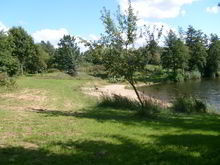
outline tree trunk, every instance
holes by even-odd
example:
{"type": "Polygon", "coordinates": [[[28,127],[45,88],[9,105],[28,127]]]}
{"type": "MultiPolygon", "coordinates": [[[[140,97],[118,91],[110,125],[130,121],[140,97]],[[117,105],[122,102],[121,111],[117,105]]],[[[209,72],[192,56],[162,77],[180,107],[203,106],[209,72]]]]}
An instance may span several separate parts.
{"type": "Polygon", "coordinates": [[[20,70],[22,77],[23,75],[23,64],[20,64],[20,70]]]}
{"type": "Polygon", "coordinates": [[[141,105],[141,110],[143,110],[144,106],[144,104],[140,96],[136,87],[135,86],[135,85],[133,81],[129,81],[130,84],[133,88],[139,101],[141,105]]]}

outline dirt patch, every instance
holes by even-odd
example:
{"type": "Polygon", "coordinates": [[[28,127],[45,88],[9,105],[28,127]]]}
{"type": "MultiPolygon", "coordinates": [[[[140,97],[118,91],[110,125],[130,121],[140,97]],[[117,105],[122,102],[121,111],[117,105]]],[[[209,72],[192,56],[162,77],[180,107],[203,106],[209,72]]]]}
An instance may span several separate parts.
{"type": "Polygon", "coordinates": [[[24,110],[35,108],[43,108],[47,101],[48,100],[47,95],[48,92],[43,90],[29,89],[25,89],[23,90],[18,92],[2,94],[0,95],[0,99],[4,99],[5,101],[6,102],[1,105],[0,104],[0,108],[4,109],[17,110],[19,111],[24,110]]]}
{"type": "MultiPolygon", "coordinates": [[[[126,90],[126,85],[116,84],[112,84],[114,85],[107,85],[103,87],[84,88],[82,88],[82,91],[86,94],[93,96],[95,96],[99,98],[103,95],[107,95],[111,96],[114,95],[118,95],[132,99],[137,100],[137,97],[134,91],[135,90],[127,89],[126,90]]],[[[144,98],[144,99],[149,100],[163,107],[170,107],[171,105],[170,103],[154,98],[151,97],[141,92],[138,93],[144,98]]]]}
{"type": "Polygon", "coordinates": [[[27,142],[24,142],[20,143],[21,146],[27,149],[35,149],[39,147],[37,144],[27,142]]]}
{"type": "Polygon", "coordinates": [[[46,98],[46,96],[45,96],[47,92],[46,91],[31,89],[26,89],[20,92],[16,93],[14,93],[4,94],[0,96],[0,97],[5,98],[10,98],[19,100],[30,101],[34,101],[41,102],[45,100],[46,98]]]}

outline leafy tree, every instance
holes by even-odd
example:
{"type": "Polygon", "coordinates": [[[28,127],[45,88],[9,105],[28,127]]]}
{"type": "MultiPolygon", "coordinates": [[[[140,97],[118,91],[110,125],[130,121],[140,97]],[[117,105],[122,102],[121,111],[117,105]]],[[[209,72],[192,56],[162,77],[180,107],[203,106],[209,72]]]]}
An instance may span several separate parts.
{"type": "Polygon", "coordinates": [[[34,45],[34,48],[31,56],[28,56],[28,59],[27,57],[25,63],[26,71],[29,73],[40,73],[46,70],[47,69],[47,65],[49,58],[49,54],[45,51],[44,50],[40,44],[36,44],[38,45],[34,45]]]}
{"type": "Polygon", "coordinates": [[[215,40],[210,46],[209,50],[208,51],[207,63],[205,73],[207,77],[215,77],[217,74],[217,72],[220,68],[220,40],[215,40]]]}
{"type": "Polygon", "coordinates": [[[9,44],[7,35],[3,32],[0,32],[0,72],[6,72],[9,76],[13,76],[13,75],[17,74],[18,70],[18,62],[16,58],[12,57],[12,50],[9,44]]]}
{"type": "Polygon", "coordinates": [[[183,41],[179,38],[177,36],[171,29],[167,36],[165,39],[165,46],[164,51],[161,58],[163,68],[170,69],[173,71],[173,75],[176,76],[177,76],[177,71],[180,70],[185,71],[188,67],[189,54],[188,47],[184,45],[183,41]]]}
{"type": "Polygon", "coordinates": [[[25,62],[28,57],[31,56],[35,48],[34,46],[34,42],[31,36],[21,27],[14,27],[10,29],[8,33],[9,33],[10,45],[11,43],[12,51],[12,56],[16,57],[19,61],[20,65],[20,70],[21,74],[23,74],[25,67],[25,62]]]}
{"type": "Polygon", "coordinates": [[[160,49],[159,45],[159,41],[162,35],[163,27],[163,26],[160,28],[155,27],[157,26],[153,26],[153,28],[151,31],[151,27],[145,25],[143,35],[146,41],[146,46],[144,47],[145,51],[146,52],[144,52],[147,57],[148,61],[148,63],[153,64],[160,64],[161,49],[160,49]]]}
{"type": "Polygon", "coordinates": [[[206,49],[202,43],[200,42],[196,42],[192,48],[191,49],[193,53],[191,56],[190,61],[190,65],[189,63],[191,70],[199,70],[202,75],[204,74],[204,72],[206,64],[206,59],[208,55],[207,54],[206,49]]]}
{"type": "Polygon", "coordinates": [[[137,38],[137,17],[134,13],[133,9],[131,5],[131,1],[129,0],[128,4],[128,8],[125,14],[122,13],[119,8],[117,15],[117,24],[111,17],[111,12],[103,8],[102,15],[101,19],[104,25],[105,29],[105,34],[103,34],[99,45],[103,45],[105,49],[104,54],[104,65],[109,74],[115,76],[124,77],[129,83],[133,88],[141,105],[142,109],[144,104],[139,93],[138,92],[136,86],[135,87],[136,82],[134,79],[135,72],[139,71],[144,68],[145,64],[140,53],[136,49],[135,51],[134,45],[137,38]]]}
{"type": "Polygon", "coordinates": [[[56,50],[52,44],[48,41],[47,42],[41,41],[41,43],[39,44],[45,53],[47,53],[48,56],[49,54],[49,59],[47,61],[47,68],[52,68],[53,66],[53,58],[56,50]]]}
{"type": "Polygon", "coordinates": [[[63,37],[58,44],[59,47],[55,53],[53,61],[55,66],[57,69],[62,70],[72,75],[74,75],[76,72],[77,65],[80,54],[80,50],[76,43],[76,39],[75,38],[70,36],[71,35],[64,35],[63,37]]]}
{"type": "Polygon", "coordinates": [[[204,33],[200,30],[197,30],[195,29],[191,26],[189,26],[187,31],[186,34],[186,44],[189,48],[190,55],[189,70],[199,70],[201,74],[203,74],[204,68],[206,64],[206,59],[207,55],[206,50],[208,44],[207,41],[207,36],[203,34],[204,33]]]}

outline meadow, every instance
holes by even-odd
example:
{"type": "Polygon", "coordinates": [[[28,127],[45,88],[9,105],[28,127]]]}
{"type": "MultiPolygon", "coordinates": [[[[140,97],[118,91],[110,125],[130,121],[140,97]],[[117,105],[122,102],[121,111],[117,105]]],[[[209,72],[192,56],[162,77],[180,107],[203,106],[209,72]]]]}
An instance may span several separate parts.
{"type": "Polygon", "coordinates": [[[17,79],[17,88],[9,90],[4,89],[0,89],[0,164],[3,165],[71,165],[75,164],[86,165],[115,165],[119,164],[132,165],[180,164],[201,164],[216,165],[220,163],[220,116],[215,114],[174,114],[164,113],[157,117],[153,118],[144,117],[137,115],[136,111],[122,108],[104,107],[98,106],[98,102],[97,98],[87,95],[82,92],[82,87],[91,87],[106,84],[103,80],[86,75],[81,75],[75,78],[59,73],[52,73],[48,74],[23,76],[17,79]]]}

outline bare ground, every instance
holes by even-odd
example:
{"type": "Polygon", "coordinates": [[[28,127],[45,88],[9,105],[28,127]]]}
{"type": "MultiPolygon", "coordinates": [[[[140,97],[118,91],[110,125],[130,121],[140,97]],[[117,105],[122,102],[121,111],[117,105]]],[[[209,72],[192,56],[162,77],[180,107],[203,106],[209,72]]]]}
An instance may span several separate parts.
{"type": "MultiPolygon", "coordinates": [[[[99,98],[103,95],[107,95],[111,96],[114,95],[118,95],[132,99],[137,100],[137,97],[134,91],[135,90],[127,89],[126,90],[126,85],[118,84],[114,84],[112,85],[108,85],[101,87],[95,87],[95,86],[92,88],[82,88],[82,89],[84,93],[89,95],[98,97],[99,98]]],[[[142,93],[143,92],[139,92],[143,99],[144,98],[145,100],[149,100],[163,107],[170,107],[171,105],[172,104],[155,98],[153,98],[147,95],[142,93]]]]}

